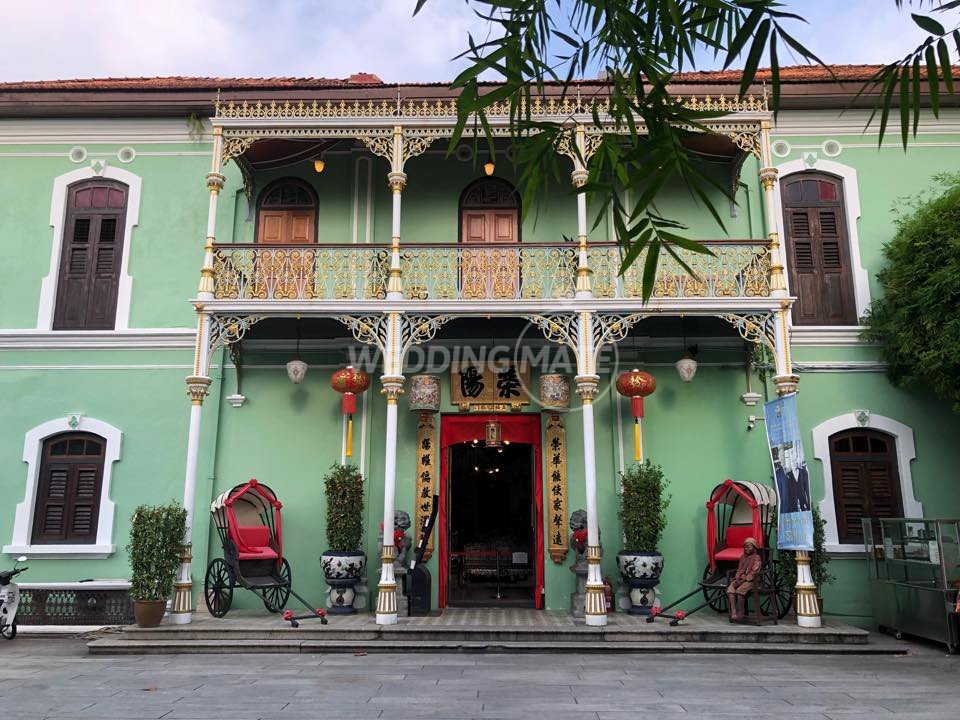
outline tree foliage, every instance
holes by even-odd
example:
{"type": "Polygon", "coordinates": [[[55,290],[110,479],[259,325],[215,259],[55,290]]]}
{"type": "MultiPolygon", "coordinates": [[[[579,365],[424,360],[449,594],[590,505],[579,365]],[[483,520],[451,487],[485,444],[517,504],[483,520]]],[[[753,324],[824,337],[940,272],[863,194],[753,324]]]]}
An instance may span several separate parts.
{"type": "Polygon", "coordinates": [[[885,295],[873,302],[867,316],[868,330],[864,333],[867,339],[882,343],[882,355],[889,367],[889,375],[895,384],[902,387],[929,387],[939,396],[950,401],[955,411],[960,413],[960,323],[960,174],[936,176],[945,189],[935,197],[917,198],[909,202],[897,222],[897,234],[884,248],[885,265],[877,277],[885,295]]]}
{"type": "Polygon", "coordinates": [[[326,475],[324,481],[327,506],[326,531],[329,549],[338,552],[351,552],[360,548],[363,530],[362,524],[364,501],[363,477],[356,466],[335,464],[326,475]]]}
{"type": "Polygon", "coordinates": [[[665,493],[669,483],[665,478],[661,467],[647,460],[642,464],[633,465],[621,474],[621,491],[619,517],[623,528],[626,550],[631,551],[652,552],[656,551],[667,523],[666,512],[671,500],[671,495],[665,493]]]}
{"type": "Polygon", "coordinates": [[[130,539],[126,548],[132,573],[130,593],[134,600],[163,600],[169,596],[180,564],[186,525],[186,511],[179,503],[173,502],[166,505],[154,506],[141,505],[135,510],[131,519],[130,539]]]}
{"type": "MultiPolygon", "coordinates": [[[[789,55],[793,62],[822,62],[795,36],[795,28],[806,21],[779,0],[466,0],[489,27],[485,39],[468,36],[463,57],[469,64],[451,85],[459,91],[458,123],[450,145],[451,152],[467,129],[485,137],[492,157],[496,152],[486,111],[495,103],[510,104],[509,129],[526,211],[562,174],[555,148],[563,133],[569,132],[569,118],[547,121],[532,118],[532,99],[554,82],[565,95],[586,90],[575,79],[600,70],[607,81],[602,93],[608,98],[609,117],[593,112],[592,127],[601,133],[613,126],[588,162],[589,180],[582,190],[596,197],[597,223],[610,212],[621,249],[621,272],[643,255],[643,295],[649,299],[660,254],[667,253],[692,274],[678,249],[709,254],[709,248],[681,235],[686,226],[660,212],[656,201],[669,179],[679,178],[725,232],[714,198],[725,196],[732,199],[732,190],[712,176],[684,141],[693,133],[711,133],[703,121],[717,115],[689,108],[666,91],[674,75],[720,59],[724,68],[742,64],[741,96],[752,86],[761,62],[770,63],[773,106],[779,106],[781,55],[789,55]],[[496,77],[495,87],[483,87],[480,77],[496,77]]],[[[941,94],[954,95],[951,60],[954,51],[960,53],[960,31],[956,27],[960,0],[893,0],[899,9],[929,9],[930,14],[911,13],[911,21],[930,35],[914,52],[883,67],[865,88],[880,89],[877,105],[882,143],[891,108],[898,104],[904,146],[911,126],[916,133],[922,96],[929,93],[932,113],[938,115],[941,94]]],[[[416,0],[415,15],[428,0],[416,0]]]]}

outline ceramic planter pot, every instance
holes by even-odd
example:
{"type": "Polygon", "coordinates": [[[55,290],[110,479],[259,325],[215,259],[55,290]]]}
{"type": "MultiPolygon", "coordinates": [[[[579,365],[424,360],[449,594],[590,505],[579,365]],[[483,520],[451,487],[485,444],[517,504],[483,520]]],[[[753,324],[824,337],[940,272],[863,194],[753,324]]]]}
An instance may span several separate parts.
{"type": "Polygon", "coordinates": [[[133,604],[135,621],[137,626],[143,628],[153,628],[159,626],[166,610],[167,599],[162,600],[135,600],[133,604]]]}
{"type": "Polygon", "coordinates": [[[623,551],[617,554],[618,568],[624,580],[631,588],[631,606],[628,613],[639,615],[648,615],[651,608],[657,604],[657,592],[655,588],[659,582],[664,560],[662,555],[657,552],[623,551]]]}
{"type": "Polygon", "coordinates": [[[330,588],[329,601],[330,612],[334,614],[352,614],[357,611],[353,606],[355,595],[354,588],[365,574],[366,558],[365,553],[359,550],[346,552],[332,551],[328,550],[321,555],[321,566],[324,573],[325,581],[330,588]]]}

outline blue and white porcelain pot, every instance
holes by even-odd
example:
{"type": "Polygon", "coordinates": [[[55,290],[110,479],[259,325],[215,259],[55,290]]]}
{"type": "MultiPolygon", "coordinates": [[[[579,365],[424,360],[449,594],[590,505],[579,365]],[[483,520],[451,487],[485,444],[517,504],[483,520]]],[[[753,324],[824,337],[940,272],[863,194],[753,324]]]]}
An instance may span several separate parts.
{"type": "Polygon", "coordinates": [[[336,614],[353,614],[357,610],[352,606],[355,595],[354,588],[364,576],[366,563],[366,554],[360,550],[343,552],[328,550],[321,555],[321,566],[324,573],[325,580],[330,589],[330,612],[336,614]]]}
{"type": "Polygon", "coordinates": [[[657,592],[653,589],[658,585],[663,567],[663,556],[658,552],[624,551],[617,554],[618,568],[624,580],[631,588],[631,605],[629,614],[648,615],[657,600],[657,592]]]}

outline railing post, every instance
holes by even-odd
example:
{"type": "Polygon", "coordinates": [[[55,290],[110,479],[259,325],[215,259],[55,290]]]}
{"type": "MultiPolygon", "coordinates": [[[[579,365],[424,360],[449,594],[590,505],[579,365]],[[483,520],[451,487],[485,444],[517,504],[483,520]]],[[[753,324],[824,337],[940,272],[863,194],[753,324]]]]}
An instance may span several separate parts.
{"type": "Polygon", "coordinates": [[[588,252],[586,195],[582,189],[585,185],[589,176],[586,166],[588,155],[584,125],[577,125],[575,132],[575,151],[572,155],[574,169],[571,174],[572,185],[577,189],[578,255],[578,261],[575,297],[579,299],[591,299],[593,295],[591,284],[591,272],[588,260],[588,252]]]}

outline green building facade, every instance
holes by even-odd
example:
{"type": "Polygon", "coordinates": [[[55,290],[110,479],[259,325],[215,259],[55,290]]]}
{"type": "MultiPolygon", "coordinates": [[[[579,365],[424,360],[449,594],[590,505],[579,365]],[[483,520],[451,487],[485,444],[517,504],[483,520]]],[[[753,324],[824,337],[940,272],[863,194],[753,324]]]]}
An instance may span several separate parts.
{"type": "MultiPolygon", "coordinates": [[[[201,603],[206,564],[222,552],[207,509],[215,496],[255,477],[282,500],[284,549],[298,592],[320,604],[326,589],[318,558],[326,548],[324,475],[335,462],[355,463],[364,475],[368,608],[388,617],[378,541],[391,476],[395,476],[395,507],[416,519],[424,494],[421,422],[433,422],[432,493],[444,486],[442,524],[431,540],[432,604],[452,603],[477,562],[466,549],[509,547],[511,563],[531,568],[466,599],[475,604],[498,604],[492,593],[548,610],[570,610],[569,513],[589,506],[592,474],[602,559],[589,579],[617,578],[619,473],[635,463],[631,404],[611,387],[618,373],[639,367],[656,377],[642,420],[642,455],[663,467],[672,497],[663,542],[662,601],[692,590],[706,567],[706,499],[724,478],[772,484],[762,403],[795,388],[813,502],[822,511],[835,582],[822,590],[826,614],[869,625],[870,603],[859,516],[960,516],[960,494],[950,473],[960,462],[950,407],[923,391],[898,390],[889,383],[877,347],[860,340],[860,318],[880,292],[876,279],[898,199],[925,190],[960,161],[955,112],[923,118],[908,151],[865,128],[868,111],[846,109],[859,79],[794,81],[786,71],[782,111],[775,117],[762,98],[733,101],[737,83],[707,73],[677,80],[677,95],[726,114],[709,122],[718,134],[697,145],[709,173],[737,188],[735,205],[716,192],[727,232],[677,183],[658,204],[662,214],[686,223],[690,237],[710,241],[714,256],[687,255],[698,276],[663,257],[652,300],[644,305],[636,271],[618,279],[613,223],[575,192],[594,144],[587,101],[547,96],[534,112],[570,125],[569,143],[557,148],[569,172],[536,208],[522,208],[510,189],[516,181],[503,115],[492,118],[499,137],[495,158],[468,139],[448,154],[455,100],[445,87],[386,85],[367,75],[340,81],[122,81],[6,84],[0,87],[0,235],[8,260],[0,266],[0,491],[0,539],[5,557],[30,556],[29,583],[44,585],[93,578],[121,588],[129,575],[125,546],[134,507],[178,499],[190,506],[192,563],[184,564],[173,615],[201,603]],[[506,431],[526,415],[539,435],[540,458],[505,449],[513,464],[484,460],[483,470],[509,475],[507,483],[477,478],[463,501],[452,491],[469,464],[488,421],[506,431]],[[530,360],[517,395],[485,395],[457,404],[462,369],[475,359],[530,360]],[[372,385],[357,401],[350,457],[345,454],[346,422],[330,375],[350,363],[367,369],[372,385]],[[551,480],[550,422],[563,425],[563,538],[557,544],[551,480]],[[410,377],[422,374],[439,378],[439,414],[427,417],[409,410],[410,377]],[[537,400],[540,375],[566,374],[572,396],[567,412],[552,413],[537,400]],[[697,374],[687,383],[674,364],[694,346],[697,374]],[[593,461],[584,442],[583,395],[593,410],[593,461]],[[291,383],[285,364],[297,357],[309,365],[302,383],[291,383]],[[837,442],[844,438],[867,449],[844,455],[837,442]],[[55,474],[55,452],[66,453],[65,476],[55,474]],[[529,543],[515,534],[529,520],[529,543]],[[445,427],[459,439],[444,446],[445,427]],[[388,441],[395,420],[396,456],[388,441]]],[[[238,592],[236,606],[260,607],[256,596],[238,592]]]]}

